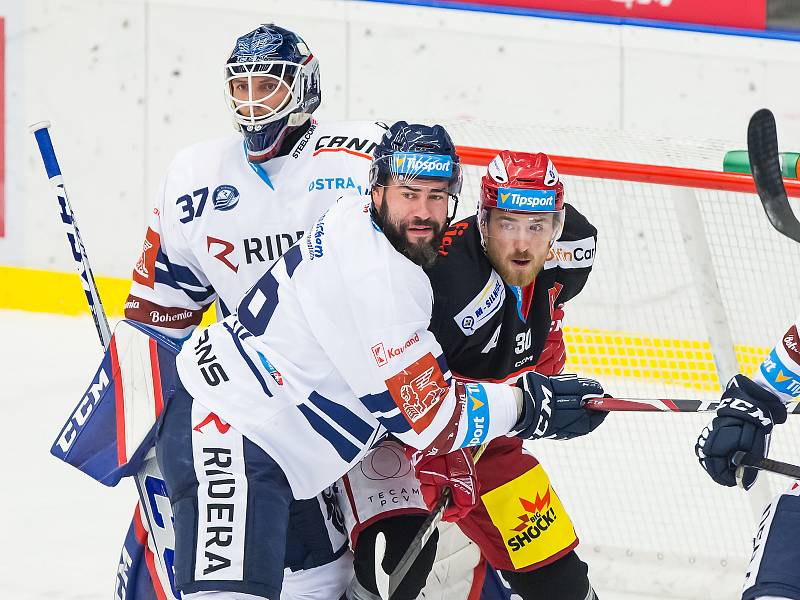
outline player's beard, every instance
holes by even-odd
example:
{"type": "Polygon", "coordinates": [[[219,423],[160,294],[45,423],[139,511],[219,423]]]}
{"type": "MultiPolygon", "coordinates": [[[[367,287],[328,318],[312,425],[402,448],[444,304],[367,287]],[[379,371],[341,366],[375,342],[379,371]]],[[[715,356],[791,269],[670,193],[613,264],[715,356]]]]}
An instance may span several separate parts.
{"type": "Polygon", "coordinates": [[[504,255],[490,243],[487,243],[486,252],[494,268],[506,284],[520,287],[524,287],[532,283],[543,267],[547,255],[536,257],[527,251],[521,252],[514,252],[504,255]],[[511,261],[516,260],[529,260],[528,266],[523,269],[515,266],[511,261]]]}
{"type": "Polygon", "coordinates": [[[383,232],[393,247],[416,264],[424,268],[432,266],[438,257],[438,250],[444,234],[444,225],[429,219],[424,219],[415,218],[406,223],[397,223],[388,215],[387,203],[384,199],[378,211],[383,232]],[[412,242],[408,240],[407,231],[409,226],[430,226],[432,231],[432,237],[430,241],[424,241],[412,242]]]}

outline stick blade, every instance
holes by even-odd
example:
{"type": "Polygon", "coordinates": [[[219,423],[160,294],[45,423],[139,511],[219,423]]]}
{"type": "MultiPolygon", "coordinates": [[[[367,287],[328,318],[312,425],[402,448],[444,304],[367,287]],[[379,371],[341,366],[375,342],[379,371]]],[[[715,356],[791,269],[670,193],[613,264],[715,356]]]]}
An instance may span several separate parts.
{"type": "Polygon", "coordinates": [[[760,109],[753,114],[748,125],[748,152],[753,176],[758,194],[768,218],[775,229],[794,240],[800,243],[800,223],[791,209],[783,182],[778,154],[777,131],[774,115],[769,109],[760,109]]]}
{"type": "Polygon", "coordinates": [[[378,593],[382,600],[389,600],[389,589],[390,577],[385,571],[382,564],[386,549],[386,540],[383,532],[379,532],[375,540],[374,556],[375,560],[374,568],[378,593]]]}

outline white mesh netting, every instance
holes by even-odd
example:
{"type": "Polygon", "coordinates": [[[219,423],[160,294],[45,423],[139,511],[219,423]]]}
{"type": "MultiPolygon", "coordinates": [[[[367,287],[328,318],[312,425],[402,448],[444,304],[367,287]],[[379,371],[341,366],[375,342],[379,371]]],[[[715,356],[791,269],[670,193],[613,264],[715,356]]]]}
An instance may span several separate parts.
{"type": "MultiPolygon", "coordinates": [[[[617,397],[716,399],[720,392],[718,366],[728,363],[750,375],[800,310],[800,247],[771,228],[756,195],[565,176],[566,200],[583,212],[598,229],[598,247],[592,275],[584,291],[566,307],[568,370],[597,378],[617,397]]],[[[694,442],[710,414],[614,413],[593,435],[567,442],[535,442],[529,447],[549,471],[554,488],[568,508],[582,542],[579,551],[592,568],[591,577],[605,588],[683,598],[738,598],[763,503],[791,482],[764,474],[752,492],[719,487],[700,469],[693,452],[694,442]]],[[[744,142],[674,140],[610,132],[525,126],[508,127],[472,122],[445,123],[456,144],[547,152],[551,154],[720,171],[725,150],[745,148],[744,142]]],[[[770,456],[790,462],[800,462],[800,416],[790,416],[788,424],[776,428],[770,456]]],[[[481,168],[466,167],[460,215],[474,211],[481,168]]]]}

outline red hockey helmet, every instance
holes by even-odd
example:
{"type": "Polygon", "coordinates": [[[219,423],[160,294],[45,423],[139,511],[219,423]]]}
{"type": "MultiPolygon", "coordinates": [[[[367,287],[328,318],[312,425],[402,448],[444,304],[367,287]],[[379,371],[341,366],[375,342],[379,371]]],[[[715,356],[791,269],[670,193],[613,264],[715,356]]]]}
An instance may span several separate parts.
{"type": "Polygon", "coordinates": [[[554,212],[562,210],[564,190],[557,171],[549,157],[543,153],[536,154],[503,150],[491,161],[481,181],[481,189],[479,209],[499,208],[516,212],[554,212]]]}
{"type": "Polygon", "coordinates": [[[496,209],[533,216],[542,213],[555,213],[554,222],[554,234],[551,243],[560,235],[563,224],[564,189],[555,166],[545,153],[532,153],[503,150],[490,162],[481,182],[480,198],[478,205],[478,218],[483,225],[487,222],[489,210],[496,209]]]}

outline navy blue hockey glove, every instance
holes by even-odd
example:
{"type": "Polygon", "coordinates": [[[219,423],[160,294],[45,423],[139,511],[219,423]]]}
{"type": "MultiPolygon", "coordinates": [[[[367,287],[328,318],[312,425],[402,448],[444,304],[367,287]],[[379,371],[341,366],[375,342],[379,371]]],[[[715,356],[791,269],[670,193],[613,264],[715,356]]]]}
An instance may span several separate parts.
{"type": "MultiPolygon", "coordinates": [[[[714,481],[722,485],[732,487],[737,484],[736,468],[730,461],[736,451],[745,451],[757,458],[765,458],[768,452],[769,438],[774,425],[785,422],[787,415],[786,408],[779,398],[740,373],[730,380],[721,398],[722,401],[712,421],[701,433],[695,445],[695,452],[701,465],[714,481]]],[[[744,489],[748,489],[754,484],[758,473],[757,469],[745,467],[741,479],[741,484],[744,489]]]]}
{"type": "Polygon", "coordinates": [[[523,407],[521,416],[514,430],[515,435],[524,439],[546,438],[564,440],[588,434],[601,424],[607,415],[607,412],[584,409],[583,405],[588,399],[604,397],[603,387],[595,380],[577,377],[576,375],[560,375],[547,377],[534,372],[528,372],[516,383],[523,393],[523,407]]]}

